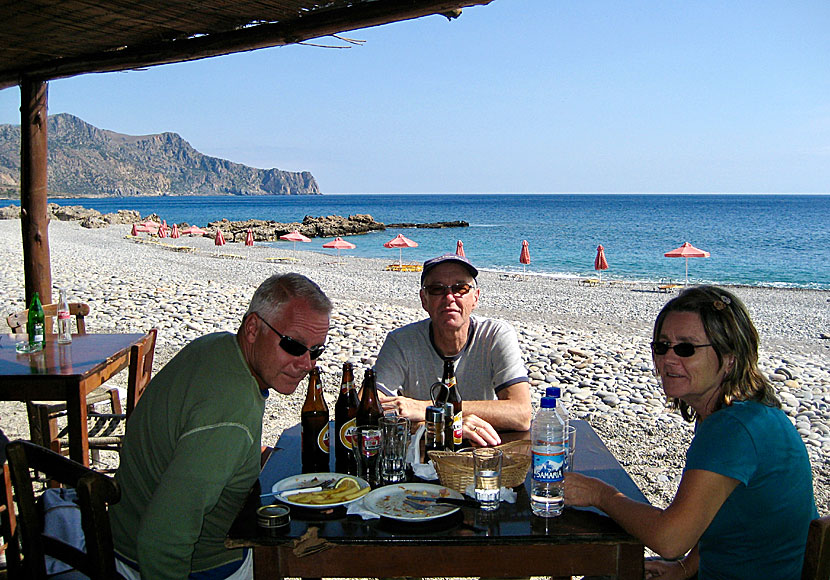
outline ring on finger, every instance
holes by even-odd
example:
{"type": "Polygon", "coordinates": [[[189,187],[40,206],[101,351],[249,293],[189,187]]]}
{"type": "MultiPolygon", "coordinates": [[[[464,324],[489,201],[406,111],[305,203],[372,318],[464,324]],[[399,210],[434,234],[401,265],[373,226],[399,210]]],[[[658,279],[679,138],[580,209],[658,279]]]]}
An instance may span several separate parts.
{"type": "Polygon", "coordinates": [[[472,424],[470,428],[472,432],[476,432],[477,430],[477,426],[472,424]]]}

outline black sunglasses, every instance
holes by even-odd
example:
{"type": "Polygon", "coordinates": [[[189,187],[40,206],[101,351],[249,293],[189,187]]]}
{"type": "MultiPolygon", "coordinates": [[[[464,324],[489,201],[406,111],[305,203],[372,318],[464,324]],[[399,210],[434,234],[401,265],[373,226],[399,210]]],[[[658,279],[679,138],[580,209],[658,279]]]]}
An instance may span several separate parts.
{"type": "Polygon", "coordinates": [[[260,320],[270,329],[280,337],[279,346],[287,353],[292,356],[297,357],[303,356],[308,351],[311,360],[315,360],[322,354],[325,349],[325,344],[308,347],[291,337],[284,335],[278,331],[266,321],[257,313],[255,313],[260,320]]]}
{"type": "Polygon", "coordinates": [[[474,287],[471,283],[457,283],[452,285],[436,284],[432,284],[421,287],[426,293],[432,296],[442,296],[446,294],[448,290],[454,295],[459,296],[463,296],[469,293],[474,287]]]}
{"type": "Polygon", "coordinates": [[[696,345],[691,343],[685,342],[678,343],[672,346],[669,342],[664,341],[651,342],[651,348],[656,355],[665,355],[668,351],[671,348],[677,356],[686,358],[695,355],[695,348],[699,348],[712,346],[712,344],[700,344],[696,345]]]}

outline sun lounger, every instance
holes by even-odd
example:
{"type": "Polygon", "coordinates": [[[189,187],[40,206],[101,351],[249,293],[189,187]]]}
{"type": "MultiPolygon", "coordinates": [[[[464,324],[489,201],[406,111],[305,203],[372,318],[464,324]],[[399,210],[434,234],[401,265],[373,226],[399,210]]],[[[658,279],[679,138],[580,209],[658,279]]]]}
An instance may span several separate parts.
{"type": "Polygon", "coordinates": [[[580,279],[578,282],[579,285],[586,286],[596,286],[600,285],[600,283],[599,279],[592,278],[589,278],[585,279],[580,279]]]}
{"type": "Polygon", "coordinates": [[[423,267],[421,264],[390,264],[385,267],[386,272],[387,271],[412,272],[418,272],[422,271],[423,267]]]}

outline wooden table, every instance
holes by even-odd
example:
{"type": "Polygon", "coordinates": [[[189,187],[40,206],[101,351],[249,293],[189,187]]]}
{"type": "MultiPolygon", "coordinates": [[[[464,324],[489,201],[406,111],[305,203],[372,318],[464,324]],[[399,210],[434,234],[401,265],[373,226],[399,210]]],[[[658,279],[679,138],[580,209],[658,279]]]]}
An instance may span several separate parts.
{"type": "MultiPolygon", "coordinates": [[[[518,496],[516,504],[502,503],[494,513],[464,507],[459,515],[446,517],[447,522],[406,525],[385,519],[365,521],[355,517],[346,517],[344,507],[330,515],[293,508],[290,528],[284,535],[268,536],[256,527],[255,509],[260,505],[259,489],[270,491],[275,481],[300,472],[299,425],[285,431],[262,472],[258,484],[231,529],[226,543],[228,547],[253,547],[255,578],[296,577],[451,577],[482,576],[486,577],[606,575],[639,580],[643,577],[644,546],[597,510],[566,508],[561,516],[548,519],[532,516],[528,497],[529,481],[517,489],[518,496]],[[309,556],[299,557],[293,551],[294,541],[313,527],[332,547],[309,556]]],[[[575,454],[575,470],[607,481],[634,500],[648,501],[586,421],[571,421],[577,428],[577,450],[575,454]]]]}
{"type": "Polygon", "coordinates": [[[32,401],[45,400],[66,401],[70,458],[84,465],[89,465],[86,398],[87,394],[105,382],[128,365],[130,348],[143,338],[144,334],[85,334],[73,336],[72,344],[58,345],[55,335],[48,335],[45,348],[40,352],[28,354],[17,354],[15,350],[16,335],[0,335],[0,400],[13,401],[32,401]]]}

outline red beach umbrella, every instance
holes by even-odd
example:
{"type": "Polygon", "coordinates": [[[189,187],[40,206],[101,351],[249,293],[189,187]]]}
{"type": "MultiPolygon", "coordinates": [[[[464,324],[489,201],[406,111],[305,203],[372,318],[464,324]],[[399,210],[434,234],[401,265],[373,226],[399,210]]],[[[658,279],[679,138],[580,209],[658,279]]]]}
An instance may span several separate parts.
{"type": "Polygon", "coordinates": [[[701,250],[693,246],[689,242],[684,242],[683,245],[671,251],[664,254],[665,257],[671,257],[669,258],[680,257],[685,258],[686,270],[686,274],[685,285],[688,285],[688,258],[704,257],[702,258],[710,257],[710,253],[707,251],[701,250]]]}
{"type": "Polygon", "coordinates": [[[605,256],[604,249],[602,245],[598,245],[597,250],[597,255],[595,259],[594,266],[595,270],[599,271],[599,278],[601,283],[602,271],[608,269],[608,264],[605,256]]]}
{"type": "Polygon", "coordinates": [[[175,239],[179,238],[181,234],[180,233],[178,227],[178,225],[174,223],[171,230],[171,233],[170,237],[174,239],[175,239]]]}
{"type": "Polygon", "coordinates": [[[402,234],[398,234],[395,238],[383,244],[384,247],[389,248],[399,248],[399,265],[402,266],[402,249],[405,248],[417,247],[419,245],[412,240],[407,238],[402,234]]]}
{"type": "Polygon", "coordinates": [[[336,237],[335,239],[322,245],[323,248],[333,248],[337,250],[338,264],[340,263],[340,249],[355,249],[356,245],[344,240],[340,237],[336,237]]]}
{"type": "Polygon", "coordinates": [[[221,230],[217,230],[214,242],[216,246],[220,246],[225,245],[226,242],[221,230]]]}
{"type": "Polygon", "coordinates": [[[184,229],[180,232],[183,234],[190,235],[203,235],[208,233],[207,231],[197,226],[194,225],[184,229]]]}
{"type": "Polygon", "coordinates": [[[249,228],[247,231],[245,241],[245,245],[248,246],[253,246],[254,244],[254,240],[253,233],[252,229],[249,228]]]}
{"type": "Polygon", "coordinates": [[[298,230],[294,230],[288,234],[286,234],[279,236],[279,239],[288,241],[292,241],[294,245],[293,252],[296,253],[296,242],[303,242],[308,243],[312,240],[302,234],[298,230]]]}
{"type": "Polygon", "coordinates": [[[164,238],[168,237],[168,228],[165,220],[161,225],[158,230],[158,237],[160,238],[164,238]]]}
{"type": "Polygon", "coordinates": [[[138,226],[135,224],[132,225],[131,234],[129,235],[133,236],[137,236],[139,232],[138,230],[138,226]]]}
{"type": "Polygon", "coordinates": [[[463,243],[461,240],[458,240],[457,243],[456,251],[456,255],[463,257],[465,257],[465,255],[463,243]]]}
{"type": "Polygon", "coordinates": [[[524,274],[526,265],[531,263],[529,251],[529,245],[526,239],[522,241],[522,246],[520,254],[519,261],[523,266],[523,272],[524,274]]]}

